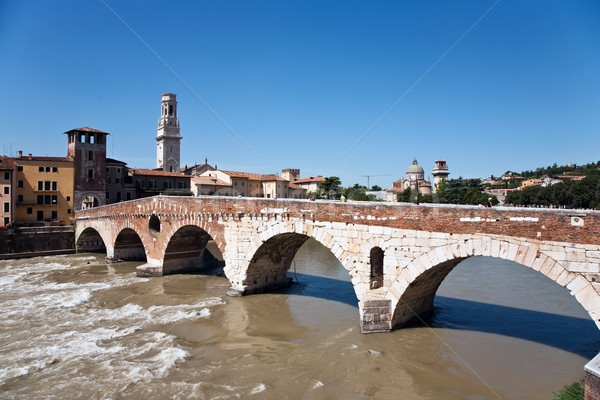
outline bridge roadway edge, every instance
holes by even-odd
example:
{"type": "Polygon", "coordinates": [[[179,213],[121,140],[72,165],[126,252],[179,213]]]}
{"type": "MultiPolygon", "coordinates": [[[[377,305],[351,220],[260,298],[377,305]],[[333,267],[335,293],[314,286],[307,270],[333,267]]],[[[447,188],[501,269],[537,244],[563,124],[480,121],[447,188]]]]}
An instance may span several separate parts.
{"type": "MultiPolygon", "coordinates": [[[[76,241],[86,227],[105,225],[108,230],[128,226],[139,234],[150,265],[159,268],[167,245],[168,234],[163,237],[147,233],[148,218],[156,214],[171,236],[182,226],[192,224],[200,227],[215,238],[226,262],[225,273],[232,284],[231,294],[257,293],[275,288],[276,284],[262,290],[254,286],[282,276],[269,276],[268,267],[287,271],[287,257],[273,261],[274,248],[265,250],[264,244],[272,238],[295,234],[314,238],[331,250],[349,272],[359,300],[360,324],[364,333],[389,331],[406,323],[415,315],[425,315],[433,306],[433,298],[439,284],[454,265],[454,261],[477,255],[505,258],[533,268],[570,290],[598,325],[600,316],[600,212],[592,211],[519,208],[488,208],[471,206],[420,205],[398,203],[313,201],[282,199],[276,200],[247,198],[212,197],[190,198],[159,196],[77,212],[76,241]],[[370,276],[369,251],[380,246],[385,252],[383,288],[369,288],[370,276]],[[162,249],[163,255],[152,253],[152,246],[162,249]],[[254,259],[259,250],[266,254],[259,260],[254,259]],[[159,247],[155,245],[157,240],[163,242],[159,247]]],[[[600,368],[586,368],[586,391],[595,381],[600,388],[600,368]]],[[[114,251],[114,242],[119,232],[105,232],[100,235],[106,243],[107,256],[114,251]]]]}

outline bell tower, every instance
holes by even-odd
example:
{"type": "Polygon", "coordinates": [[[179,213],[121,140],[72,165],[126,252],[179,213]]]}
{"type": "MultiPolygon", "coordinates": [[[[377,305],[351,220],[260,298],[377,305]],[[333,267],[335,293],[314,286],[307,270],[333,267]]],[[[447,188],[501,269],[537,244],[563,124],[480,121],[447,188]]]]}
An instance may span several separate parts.
{"type": "Polygon", "coordinates": [[[433,181],[434,191],[437,192],[437,188],[439,183],[443,180],[448,180],[449,172],[447,164],[445,160],[439,160],[435,162],[433,172],[433,181]]]}
{"type": "Polygon", "coordinates": [[[180,172],[180,139],[181,141],[179,119],[177,115],[177,106],[176,95],[171,93],[163,93],[161,103],[161,114],[158,121],[157,138],[157,169],[169,172],[180,172]]]}

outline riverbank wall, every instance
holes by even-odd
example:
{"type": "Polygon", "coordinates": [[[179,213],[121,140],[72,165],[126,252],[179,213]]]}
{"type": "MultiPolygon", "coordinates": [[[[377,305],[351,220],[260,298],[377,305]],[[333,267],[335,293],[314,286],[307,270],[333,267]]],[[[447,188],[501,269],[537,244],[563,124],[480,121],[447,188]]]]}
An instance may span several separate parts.
{"type": "Polygon", "coordinates": [[[70,226],[64,227],[60,227],[45,227],[15,228],[4,231],[0,231],[0,259],[10,259],[62,254],[75,253],[74,227],[70,226]]]}

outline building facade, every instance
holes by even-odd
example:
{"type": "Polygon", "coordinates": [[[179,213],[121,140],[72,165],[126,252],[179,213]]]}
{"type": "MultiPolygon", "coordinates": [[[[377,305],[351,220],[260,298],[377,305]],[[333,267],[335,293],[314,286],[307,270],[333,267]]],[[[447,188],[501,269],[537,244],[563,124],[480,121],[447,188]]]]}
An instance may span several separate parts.
{"type": "Polygon", "coordinates": [[[166,93],[162,95],[161,106],[161,115],[158,121],[158,127],[156,140],[157,142],[157,169],[168,172],[176,173],[180,171],[180,140],[181,142],[179,119],[177,115],[177,106],[176,95],[171,93],[166,93]]]}
{"type": "Polygon", "coordinates": [[[74,164],[71,157],[49,157],[23,156],[21,151],[18,157],[13,159],[15,167],[16,194],[17,198],[16,203],[15,222],[22,226],[65,225],[69,225],[74,217],[74,164]]]}
{"type": "Polygon", "coordinates": [[[7,226],[13,223],[15,219],[14,215],[15,213],[14,209],[15,201],[14,181],[15,177],[15,166],[13,160],[8,157],[0,157],[0,226],[7,226]]]}
{"type": "Polygon", "coordinates": [[[135,189],[135,198],[140,198],[153,196],[161,194],[168,195],[191,196],[190,183],[191,177],[183,174],[157,170],[141,169],[128,169],[128,176],[125,187],[129,188],[129,182],[135,189]]]}

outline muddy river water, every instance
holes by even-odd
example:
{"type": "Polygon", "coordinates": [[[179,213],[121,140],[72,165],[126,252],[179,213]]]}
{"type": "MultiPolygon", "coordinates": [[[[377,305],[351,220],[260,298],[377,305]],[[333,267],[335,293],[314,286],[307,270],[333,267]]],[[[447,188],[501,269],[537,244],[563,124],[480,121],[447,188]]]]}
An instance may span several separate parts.
{"type": "Polygon", "coordinates": [[[227,297],[228,281],[217,273],[174,275],[157,278],[137,278],[135,272],[136,263],[105,264],[103,254],[86,254],[0,261],[0,398],[162,399],[167,398],[234,399],[550,399],[562,386],[583,378],[583,367],[600,349],[600,334],[593,322],[568,291],[536,272],[511,262],[484,257],[466,259],[451,272],[437,292],[435,314],[424,323],[382,334],[361,335],[356,298],[348,274],[329,251],[311,239],[299,251],[294,261],[296,283],[287,290],[238,298],[227,297]]]}

